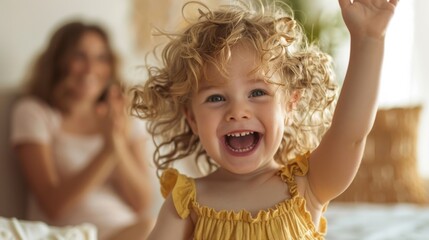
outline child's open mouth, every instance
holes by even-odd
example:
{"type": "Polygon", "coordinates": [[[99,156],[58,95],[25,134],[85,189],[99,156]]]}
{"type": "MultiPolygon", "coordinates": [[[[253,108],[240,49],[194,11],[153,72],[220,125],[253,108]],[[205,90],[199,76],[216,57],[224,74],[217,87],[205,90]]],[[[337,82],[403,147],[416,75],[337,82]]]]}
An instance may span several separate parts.
{"type": "Polygon", "coordinates": [[[241,132],[232,133],[225,135],[225,143],[226,145],[232,152],[237,153],[246,153],[251,151],[255,148],[258,143],[260,139],[260,135],[258,132],[248,131],[245,131],[241,132]]]}

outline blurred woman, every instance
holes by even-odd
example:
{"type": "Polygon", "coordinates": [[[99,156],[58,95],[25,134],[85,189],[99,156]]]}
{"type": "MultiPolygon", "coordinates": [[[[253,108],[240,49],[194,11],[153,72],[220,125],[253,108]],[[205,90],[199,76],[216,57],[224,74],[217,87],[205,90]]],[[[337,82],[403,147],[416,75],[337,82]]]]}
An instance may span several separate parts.
{"type": "Polygon", "coordinates": [[[16,103],[13,110],[11,139],[14,150],[20,162],[31,193],[28,209],[28,219],[33,220],[40,220],[56,226],[73,225],[88,222],[97,226],[99,239],[143,239],[151,226],[147,217],[150,206],[150,188],[144,156],[144,129],[140,123],[126,116],[126,100],[123,96],[117,70],[117,59],[111,48],[107,33],[99,26],[86,24],[79,22],[71,22],[58,29],[53,35],[47,47],[36,61],[33,69],[29,76],[27,94],[16,103]]]}

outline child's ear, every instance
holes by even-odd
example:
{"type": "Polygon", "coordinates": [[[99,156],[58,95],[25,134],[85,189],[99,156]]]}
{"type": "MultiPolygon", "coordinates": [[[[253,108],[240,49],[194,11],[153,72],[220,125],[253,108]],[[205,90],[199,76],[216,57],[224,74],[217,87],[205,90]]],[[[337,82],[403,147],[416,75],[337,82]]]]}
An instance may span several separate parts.
{"type": "Polygon", "coordinates": [[[197,135],[198,133],[198,128],[195,120],[195,116],[191,108],[189,107],[185,107],[184,112],[186,119],[194,134],[197,135]]]}
{"type": "Polygon", "coordinates": [[[295,108],[296,104],[300,101],[302,95],[300,91],[298,90],[294,90],[289,98],[287,105],[287,110],[290,111],[295,108]]]}

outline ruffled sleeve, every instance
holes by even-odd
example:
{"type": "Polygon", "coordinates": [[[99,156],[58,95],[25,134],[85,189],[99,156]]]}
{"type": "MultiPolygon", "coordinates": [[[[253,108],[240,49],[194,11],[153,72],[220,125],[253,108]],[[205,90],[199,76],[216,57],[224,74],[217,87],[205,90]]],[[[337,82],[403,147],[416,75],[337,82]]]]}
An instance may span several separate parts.
{"type": "MultiPolygon", "coordinates": [[[[310,152],[306,152],[305,154],[297,156],[296,158],[290,161],[284,166],[281,168],[280,173],[281,178],[288,184],[289,190],[292,197],[298,196],[298,190],[297,185],[295,180],[295,176],[304,176],[308,173],[309,167],[309,162],[310,152]]],[[[321,235],[325,235],[327,230],[327,221],[325,217],[321,216],[319,223],[318,231],[321,235]]],[[[305,210],[305,203],[303,203],[301,211],[305,213],[305,220],[309,226],[313,226],[310,213],[305,210]]],[[[323,206],[322,213],[326,211],[328,203],[323,206]]]]}
{"type": "Polygon", "coordinates": [[[160,180],[161,184],[161,193],[165,199],[171,192],[174,205],[179,216],[183,219],[189,216],[190,210],[190,203],[195,200],[196,194],[195,183],[193,179],[181,174],[175,169],[168,169],[163,172],[160,180]]]}
{"type": "Polygon", "coordinates": [[[284,166],[281,168],[280,173],[281,178],[288,184],[290,193],[293,197],[298,195],[298,191],[295,179],[295,176],[304,176],[307,174],[308,170],[308,161],[310,154],[310,152],[306,152],[305,154],[297,156],[296,158],[290,161],[284,166]]]}

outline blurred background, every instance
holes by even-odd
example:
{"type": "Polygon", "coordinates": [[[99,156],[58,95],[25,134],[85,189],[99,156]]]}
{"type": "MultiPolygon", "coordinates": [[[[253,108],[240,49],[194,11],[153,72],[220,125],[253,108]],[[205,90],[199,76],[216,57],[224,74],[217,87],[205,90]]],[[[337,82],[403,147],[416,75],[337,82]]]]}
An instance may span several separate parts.
{"type": "MultiPolygon", "coordinates": [[[[58,0],[0,0],[0,107],[1,135],[7,135],[8,108],[6,101],[20,88],[27,69],[41,49],[45,47],[52,31],[65,22],[74,19],[99,23],[108,29],[113,44],[122,61],[121,73],[131,85],[144,81],[145,73],[141,66],[146,64],[145,55],[162,40],[151,37],[152,25],[167,31],[173,31],[181,25],[181,10],[184,0],[76,0],[72,1],[58,0]]],[[[414,172],[428,179],[429,175],[429,67],[427,57],[429,53],[429,19],[426,14],[429,7],[429,1],[419,0],[402,0],[399,4],[398,8],[387,34],[385,60],[383,69],[380,102],[380,109],[405,108],[421,105],[423,110],[418,117],[420,121],[414,122],[417,140],[411,150],[415,152],[414,172]]],[[[286,1],[295,7],[297,16],[305,27],[309,38],[320,43],[323,49],[330,52],[335,60],[337,75],[340,85],[344,76],[348,59],[349,38],[340,16],[338,2],[334,0],[304,0],[286,1]]],[[[9,176],[8,180],[0,179],[1,190],[0,195],[0,215],[10,215],[3,207],[5,201],[12,201],[6,198],[3,191],[19,191],[12,187],[11,181],[21,181],[11,176],[12,172],[0,173],[3,179],[9,176]]],[[[8,143],[7,136],[0,136],[0,165],[11,165],[7,149],[8,143]]],[[[230,1],[205,1],[210,6],[230,1]]],[[[155,198],[162,202],[156,186],[155,198]]],[[[154,185],[157,182],[154,174],[154,185]]],[[[154,215],[159,209],[154,209],[154,215]]]]}

